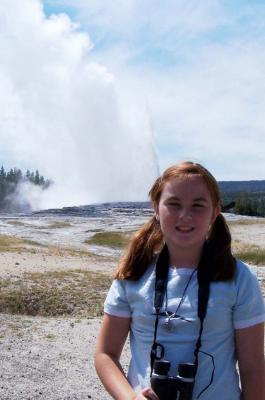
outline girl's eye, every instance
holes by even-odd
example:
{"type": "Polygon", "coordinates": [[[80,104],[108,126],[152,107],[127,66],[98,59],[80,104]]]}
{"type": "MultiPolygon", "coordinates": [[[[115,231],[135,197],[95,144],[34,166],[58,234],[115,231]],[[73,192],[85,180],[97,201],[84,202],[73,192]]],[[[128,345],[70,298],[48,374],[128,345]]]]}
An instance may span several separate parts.
{"type": "Polygon", "coordinates": [[[195,203],[193,206],[193,207],[200,208],[204,207],[204,205],[199,203],[195,203]]]}
{"type": "Polygon", "coordinates": [[[168,204],[169,206],[180,207],[180,204],[175,202],[169,202],[168,204]]]}

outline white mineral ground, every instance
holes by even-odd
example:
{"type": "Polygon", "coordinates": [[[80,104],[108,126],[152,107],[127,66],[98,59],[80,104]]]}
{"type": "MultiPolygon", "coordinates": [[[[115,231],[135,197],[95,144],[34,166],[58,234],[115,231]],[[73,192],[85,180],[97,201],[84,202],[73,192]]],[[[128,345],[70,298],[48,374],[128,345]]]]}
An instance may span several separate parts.
{"type": "MultiPolygon", "coordinates": [[[[110,399],[97,377],[93,365],[93,355],[96,339],[100,324],[100,318],[90,319],[86,318],[52,317],[36,317],[0,314],[0,400],[16,400],[20,399],[31,400],[35,399],[56,400],[110,399]]],[[[23,252],[0,252],[0,279],[13,278],[22,279],[25,272],[42,272],[72,269],[83,269],[95,271],[106,271],[110,274],[117,262],[90,258],[90,261],[81,255],[62,255],[50,254],[40,249],[34,254],[23,252]]],[[[265,219],[260,219],[257,223],[245,224],[234,222],[231,228],[234,239],[244,245],[254,245],[265,248],[265,219]]],[[[9,225],[13,230],[7,230],[7,221],[0,220],[0,233],[10,234],[34,240],[35,236],[29,234],[29,228],[23,237],[22,226],[9,225]]],[[[122,364],[127,368],[130,356],[128,346],[126,344],[122,357],[122,364]]],[[[264,285],[264,266],[254,267],[264,285]]],[[[49,232],[54,238],[54,229],[49,232]]],[[[46,231],[49,237],[48,227],[46,231]]]]}

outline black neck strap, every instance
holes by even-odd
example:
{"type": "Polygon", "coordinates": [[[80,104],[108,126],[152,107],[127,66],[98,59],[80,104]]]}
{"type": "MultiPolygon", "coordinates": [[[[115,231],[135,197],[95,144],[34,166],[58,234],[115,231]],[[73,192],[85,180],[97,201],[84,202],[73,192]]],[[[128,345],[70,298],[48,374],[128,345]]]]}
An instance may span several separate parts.
{"type": "MultiPolygon", "coordinates": [[[[164,353],[164,349],[162,345],[157,342],[157,330],[158,326],[160,309],[162,307],[167,285],[169,266],[169,256],[167,247],[165,244],[158,257],[156,264],[156,273],[155,288],[154,305],[156,313],[156,317],[153,344],[151,350],[151,375],[153,371],[154,361],[163,357],[164,353]]],[[[194,352],[195,359],[196,373],[198,368],[198,354],[202,345],[201,340],[204,319],[206,315],[210,288],[210,283],[207,275],[209,259],[208,254],[208,245],[205,243],[200,261],[198,267],[197,280],[198,278],[198,316],[200,320],[200,329],[194,352]]]]}
{"type": "Polygon", "coordinates": [[[156,264],[156,273],[155,290],[154,305],[156,312],[160,310],[163,304],[163,302],[166,290],[168,278],[169,264],[169,257],[168,250],[166,245],[164,245],[164,246],[158,257],[156,264]]]}
{"type": "Polygon", "coordinates": [[[153,343],[151,348],[150,359],[151,370],[150,377],[152,374],[154,365],[154,361],[163,358],[164,354],[164,348],[161,344],[157,342],[157,331],[159,319],[159,313],[161,308],[163,304],[163,300],[165,295],[168,277],[169,265],[169,257],[168,250],[166,245],[165,245],[160,253],[156,262],[156,274],[155,287],[154,304],[156,315],[155,325],[153,343]]]}

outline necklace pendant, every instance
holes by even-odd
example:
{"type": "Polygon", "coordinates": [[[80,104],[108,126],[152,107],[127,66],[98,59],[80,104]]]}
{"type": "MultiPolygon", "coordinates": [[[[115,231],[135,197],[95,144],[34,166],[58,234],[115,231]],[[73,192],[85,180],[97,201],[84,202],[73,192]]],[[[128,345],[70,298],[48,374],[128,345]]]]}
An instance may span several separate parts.
{"type": "Polygon", "coordinates": [[[170,318],[171,317],[167,317],[165,321],[164,326],[167,331],[171,331],[172,329],[172,322],[170,318]]]}

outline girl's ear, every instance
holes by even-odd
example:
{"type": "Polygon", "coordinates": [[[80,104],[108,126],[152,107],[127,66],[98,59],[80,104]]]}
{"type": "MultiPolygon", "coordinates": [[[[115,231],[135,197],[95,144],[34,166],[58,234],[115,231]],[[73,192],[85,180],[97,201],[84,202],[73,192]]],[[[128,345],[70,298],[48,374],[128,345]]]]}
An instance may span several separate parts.
{"type": "Polygon", "coordinates": [[[159,214],[158,205],[154,203],[153,202],[153,206],[156,220],[159,220],[159,214]]]}
{"type": "Polygon", "coordinates": [[[220,214],[221,210],[220,206],[218,206],[214,208],[211,222],[209,226],[207,235],[206,239],[208,239],[210,237],[213,225],[214,225],[215,221],[219,214],[220,214]]]}
{"type": "Polygon", "coordinates": [[[221,208],[218,204],[218,206],[216,206],[213,212],[212,222],[211,225],[213,225],[217,217],[221,212],[221,208]]]}

